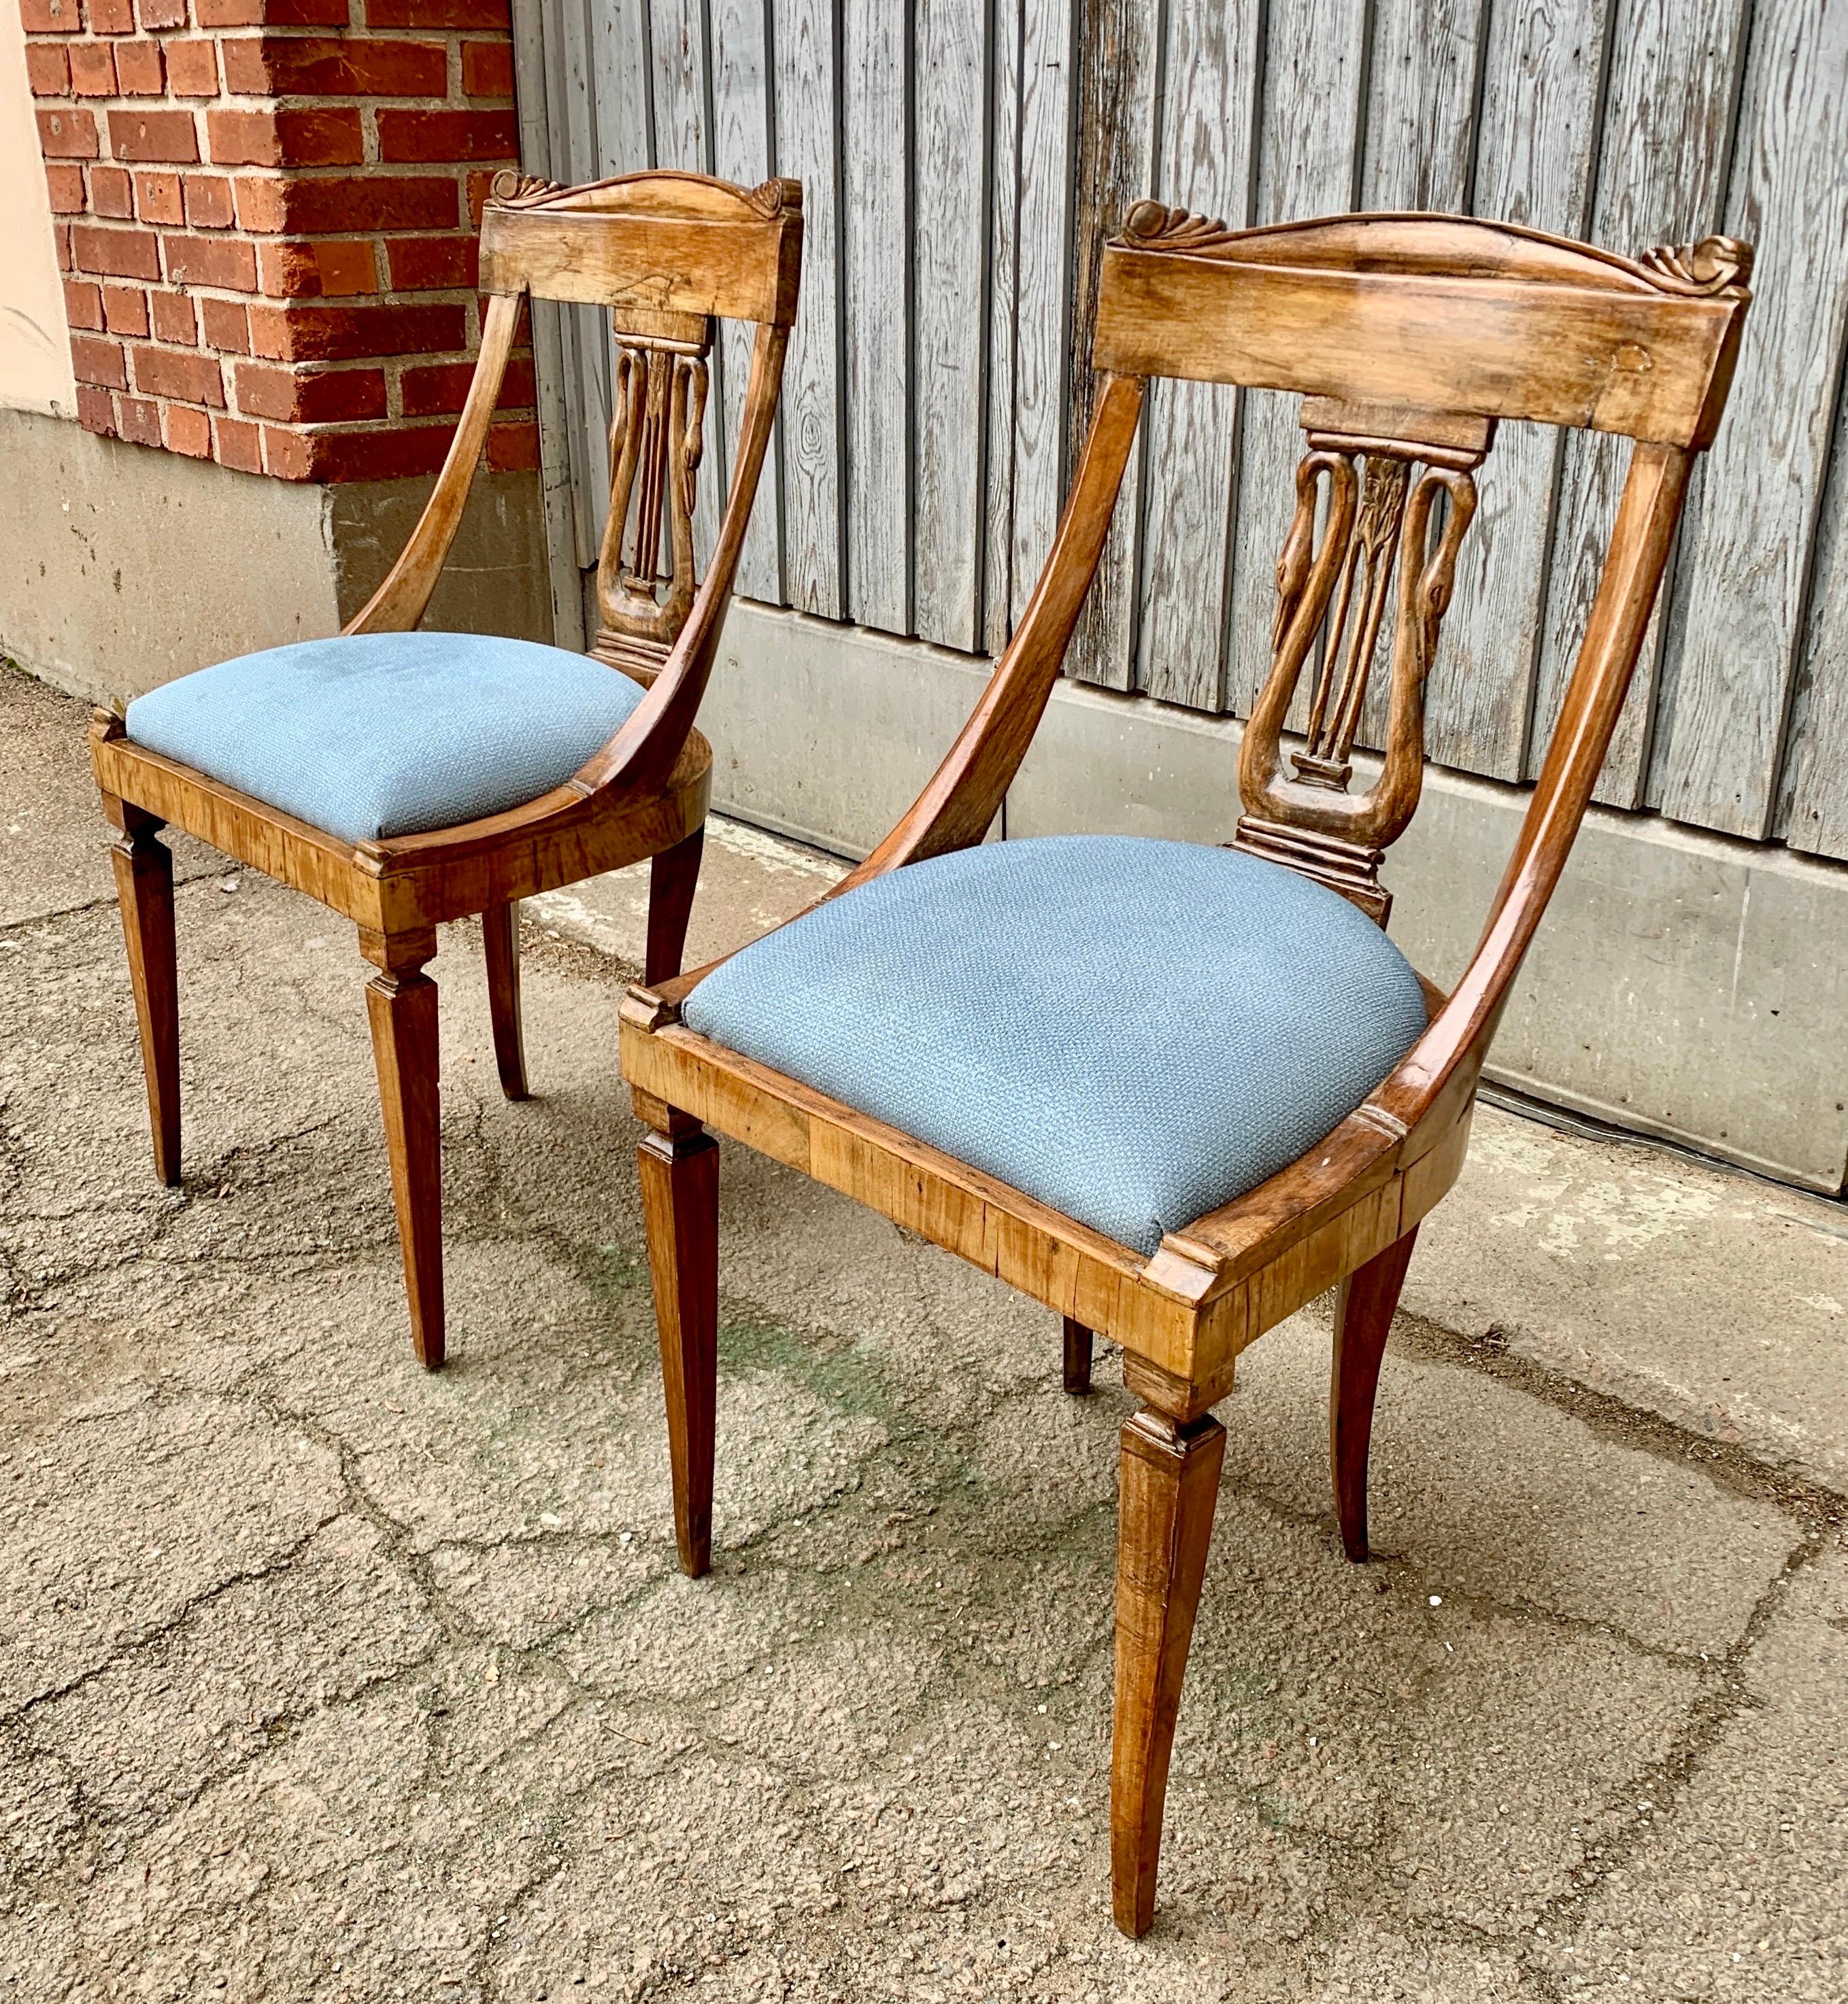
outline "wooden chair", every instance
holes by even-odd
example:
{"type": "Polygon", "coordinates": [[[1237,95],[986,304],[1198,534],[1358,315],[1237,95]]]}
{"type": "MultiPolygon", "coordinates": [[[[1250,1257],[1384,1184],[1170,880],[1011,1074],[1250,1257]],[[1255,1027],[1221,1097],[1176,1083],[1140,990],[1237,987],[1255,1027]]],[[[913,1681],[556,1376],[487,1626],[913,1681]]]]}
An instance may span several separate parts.
{"type": "Polygon", "coordinates": [[[633,990],[622,1010],[622,1062],[646,1133],[639,1154],[666,1386],[677,1534],[685,1571],[707,1569],[714,1442],[717,1155],[708,1125],[866,1203],[1061,1312],[1068,1388],[1088,1387],[1093,1331],[1116,1340],[1140,1409],[1122,1428],[1112,1818],[1114,1918],[1132,1937],[1150,1926],[1171,1739],[1214,1512],[1225,1434],[1212,1415],[1244,1346],[1315,1297],[1337,1288],[1330,1414],[1335,1510],[1348,1555],[1366,1559],[1367,1449],[1381,1352],[1420,1221],[1459,1175],[1485,1052],[1587,804],[1655,602],[1692,462],[1720,419],[1747,304],[1748,247],[1722,238],[1633,261],[1512,226],[1425,215],[1351,216],[1246,232],[1145,201],[1105,253],[1094,343],[1096,414],[1054,547],[1021,625],[949,755],[896,829],[829,899],[723,963],[633,990]],[[1241,743],[1242,814],[1227,849],[1083,837],[980,846],[1041,716],[1104,542],[1150,377],[1183,377],[1299,393],[1306,447],[1280,565],[1273,664],[1241,743]],[[1383,852],[1409,823],[1421,790],[1422,695],[1482,465],[1503,418],[1602,429],[1634,440],[1626,484],[1561,718],[1475,958],[1449,995],[1412,974],[1383,934],[1383,852]],[[1356,793],[1352,755],[1396,570],[1381,771],[1356,793]],[[1250,1130],[1222,1149],[1209,1114],[1223,1102],[1250,1130]],[[1278,1081],[1276,1105],[1242,1091],[1250,1074],[1278,1081]]]}
{"type": "Polygon", "coordinates": [[[653,858],[646,958],[651,979],[677,972],[698,872],[711,752],[692,724],[713,662],[773,420],[800,278],[801,187],[773,180],[752,192],[697,175],[639,173],[572,189],[503,173],[482,213],[479,282],[487,298],[480,355],[454,441],[423,515],[383,585],[338,638],[273,650],[187,676],[94,721],[90,749],[107,814],[122,833],[113,853],[139,1024],[158,1175],[180,1181],[178,1032],[171,857],[156,832],[170,822],[353,920],[373,974],[366,993],[416,1354],[433,1369],[444,1358],[437,990],[426,972],[440,922],[482,914],[497,1068],[509,1098],[527,1097],[519,997],[517,901],[598,873],[653,858]],[[601,625],[590,657],[517,641],[416,632],[457,529],[528,296],[608,307],[617,342],[611,507],[597,576],[601,625]],[[715,316],[758,324],[729,494],[705,580],[696,585],[692,519],[715,316]]]}

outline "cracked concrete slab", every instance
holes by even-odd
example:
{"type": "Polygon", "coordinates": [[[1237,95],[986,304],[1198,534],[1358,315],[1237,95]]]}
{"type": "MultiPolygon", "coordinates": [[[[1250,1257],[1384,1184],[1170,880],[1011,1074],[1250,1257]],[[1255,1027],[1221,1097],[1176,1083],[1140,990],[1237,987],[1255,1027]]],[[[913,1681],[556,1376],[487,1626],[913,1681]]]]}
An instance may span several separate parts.
{"type": "Polygon", "coordinates": [[[1423,1228],[1404,1297],[1406,1306],[1456,1333],[1487,1337],[1545,1367],[1720,1441],[1745,1445],[1756,1459],[1848,1495],[1848,1206],[1649,1146],[1587,1138],[1485,1108],[1478,1113],[1464,1180],[1423,1228]]]}
{"type": "MultiPolygon", "coordinates": [[[[1376,1552],[1415,1564],[1435,1592],[1491,1604],[1513,1565],[1533,1582],[1541,1607],[1558,1617],[1617,1631],[1642,1647],[1685,1658],[1721,1655],[1737,1642],[1765,1589],[1801,1539],[1791,1524],[1750,1496],[1727,1493],[1695,1463],[1653,1452],[1569,1411],[1545,1407],[1513,1386],[1395,1349],[1383,1365],[1369,1470],[1369,1527],[1376,1552]]],[[[1331,1328],[1326,1312],[1311,1311],[1271,1333],[1241,1360],[1241,1382],[1222,1414],[1229,1428],[1228,1452],[1243,1478],[1313,1518],[1325,1508],[1322,1466],[1331,1328]],[[1247,1397],[1264,1414],[1264,1424],[1240,1424],[1247,1397]]]]}
{"type": "MultiPolygon", "coordinates": [[[[33,678],[0,656],[0,709],[5,718],[7,755],[0,762],[0,928],[24,918],[78,906],[114,894],[106,841],[97,839],[101,824],[82,734],[88,728],[89,709],[33,678]]],[[[181,879],[223,871],[223,862],[204,845],[183,836],[175,841],[176,875],[181,879]]]]}
{"type": "MultiPolygon", "coordinates": [[[[446,928],[440,952],[452,1365],[432,1378],[410,1358],[353,941],[320,908],[208,858],[180,893],[187,1180],[177,1193],[152,1186],[131,1011],[82,767],[82,708],[5,684],[0,702],[35,704],[54,807],[30,824],[40,874],[0,934],[0,1999],[646,1999],[1182,2000],[1834,1999],[1848,1989],[1836,1885],[1848,1857],[1840,1721],[1848,1567],[1837,1501],[1792,1477],[1818,1455],[1664,1422],[1692,1411],[1573,1360],[1606,1344],[1590,1268],[1533,1278],[1529,1225],[1506,1225],[1475,1271],[1443,1247],[1387,1358],[1378,1434],[1375,1564],[1341,1557],[1321,1472],[1325,1304],[1264,1339],[1223,1409],[1231,1443],[1176,1749],[1159,1925],[1134,1946],[1108,1925],[1107,1790],[1116,1432],[1129,1407],[1104,1355],[1092,1398],[1064,1396],[1053,1319],[972,1270],[763,1159],[727,1147],[715,1573],[696,1585],[677,1573],[630,1119],[615,1062],[620,965],[547,911],[528,916],[527,1022],[538,1100],[503,1102],[489,1051],[478,932],[446,928]]],[[[1633,1189],[1622,1152],[1573,1140],[1567,1170],[1489,1165],[1477,1221],[1566,1177],[1560,1215],[1589,1216],[1580,1184],[1633,1189]]],[[[761,871],[713,902],[707,951],[777,915],[761,871]]],[[[1692,1270],[1732,1244],[1724,1205],[1650,1242],[1692,1270]]],[[[1739,1329],[1690,1333],[1703,1357],[1731,1343],[1763,1409],[1785,1395],[1739,1329]]],[[[1844,1385],[1825,1347],[1808,1359],[1822,1428],[1844,1385]]],[[[1813,1284],[1765,1241],[1783,1286],[1813,1284]]]]}
{"type": "Polygon", "coordinates": [[[1838,1552],[1782,1580],[1764,1606],[1762,1635],[1737,1664],[1737,1688],[1701,1757],[1665,1775],[1637,1805],[1638,1838],[1628,1859],[1580,1904],[1571,1927],[1552,1947],[1544,1965],[1565,1995],[1590,1999],[1657,1995],[1699,2000],[1790,1999],[1791,2004],[1832,2004],[1843,1995],[1848,1938],[1840,1898],[1840,1849],[1848,1834],[1848,1718],[1841,1701],[1848,1685],[1848,1566],[1838,1552]]]}

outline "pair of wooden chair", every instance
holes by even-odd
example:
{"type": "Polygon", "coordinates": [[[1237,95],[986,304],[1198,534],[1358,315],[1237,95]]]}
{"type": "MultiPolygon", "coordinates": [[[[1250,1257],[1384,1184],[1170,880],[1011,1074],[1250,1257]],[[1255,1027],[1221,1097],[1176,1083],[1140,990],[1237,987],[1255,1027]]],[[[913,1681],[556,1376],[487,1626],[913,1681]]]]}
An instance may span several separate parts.
{"type": "MultiPolygon", "coordinates": [[[[815,908],[720,964],[679,976],[710,757],[693,729],[766,443],[797,289],[797,191],[649,175],[567,192],[524,183],[499,187],[484,216],[483,285],[492,296],[479,377],[430,509],[393,575],[335,649],[353,664],[268,660],[267,680],[204,671],[204,723],[178,700],[98,720],[93,752],[110,814],[161,1174],[178,1172],[171,868],[155,832],[172,820],[359,922],[418,1354],[441,1361],[433,926],[482,911],[503,1084],[522,1093],[513,908],[518,897],[651,854],[655,859],[647,974],[622,1008],[622,1060],[643,1122],[640,1169],[663,1361],[679,1554],[689,1575],[710,1564],[717,1362],[717,1130],[851,1195],[1036,1298],[1063,1317],[1066,1386],[1088,1389],[1094,1333],[1117,1342],[1138,1409],[1122,1428],[1112,1824],[1114,1918],[1133,1936],[1150,1926],[1169,1753],[1213,1518],[1225,1434],[1212,1415],[1243,1347],[1309,1300],[1336,1289],[1330,1442],[1338,1521],[1349,1556],[1366,1557],[1366,1464],[1381,1353],[1420,1222],[1458,1176],[1488,1043],[1590,799],[1657,597],[1695,457],[1713,437],[1738,349],[1750,251],[1724,238],[1632,261],[1514,227],[1430,216],[1355,216],[1246,232],[1147,201],[1105,253],[1092,348],[1098,394],[1071,494],[1032,603],[966,727],[916,803],[869,858],[815,908]],[[608,741],[580,658],[549,650],[523,690],[560,677],[566,723],[598,744],[535,786],[518,731],[484,740],[474,784],[515,790],[459,827],[428,818],[453,792],[412,794],[420,827],[331,830],[326,793],[293,806],[237,751],[303,688],[384,672],[352,654],[370,636],[409,636],[447,548],[526,293],[610,304],[620,345],[612,501],[593,673],[635,688],[608,741]],[[1281,561],[1273,663],[1240,748],[1241,815],[1226,847],[1085,837],[984,844],[1047,702],[1102,552],[1150,379],[1165,375],[1299,394],[1306,447],[1281,561]],[[1602,429],[1636,442],[1594,606],[1532,801],[1474,958],[1449,994],[1417,976],[1386,937],[1382,857],[1415,811],[1422,775],[1422,702],[1482,466],[1503,419],[1602,429]],[[693,593],[689,492],[712,314],[759,321],[751,384],[718,550],[693,593]],[[1381,651],[1387,681],[1379,776],[1356,794],[1353,753],[1381,651]],[[212,726],[229,746],[211,769],[185,753],[212,726]],[[227,730],[209,684],[231,681],[227,730]],[[674,561],[657,569],[665,506],[674,561]]],[[[411,778],[458,753],[454,737],[410,761],[411,778]]],[[[332,697],[296,734],[328,729],[332,697]]]]}

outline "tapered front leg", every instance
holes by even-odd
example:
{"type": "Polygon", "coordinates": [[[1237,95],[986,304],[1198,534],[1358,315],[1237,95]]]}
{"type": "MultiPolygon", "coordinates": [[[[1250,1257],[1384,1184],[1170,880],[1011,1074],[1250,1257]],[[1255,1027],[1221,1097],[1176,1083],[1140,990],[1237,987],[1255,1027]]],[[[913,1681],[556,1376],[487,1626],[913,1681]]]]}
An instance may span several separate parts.
{"type": "Polygon", "coordinates": [[[1225,1445],[1225,1429],[1208,1415],[1183,1425],[1146,1407],[1126,1422],[1121,1434],[1120,1519],[1116,1620],[1116,1687],[1112,1775],[1112,1866],[1113,1917],[1118,1929],[1134,1939],[1146,1932],[1152,1921],[1164,1805],[1177,1711],[1212,1526],[1225,1445]]]}
{"type": "Polygon", "coordinates": [[[433,930],[389,937],[361,930],[361,949],[380,969],[367,983],[366,997],[398,1226],[414,1350],[420,1362],[433,1371],[442,1365],[445,1353],[445,1316],[442,1245],[437,990],[422,968],[437,949],[433,930]]]}
{"type": "Polygon", "coordinates": [[[131,983],[136,1007],[156,1172],[163,1184],[177,1185],[181,1179],[181,1130],[177,963],[171,855],[154,832],[163,824],[147,818],[126,829],[111,852],[131,983]]]}
{"type": "Polygon", "coordinates": [[[703,832],[703,826],[652,859],[644,972],[646,982],[650,985],[673,978],[681,972],[686,935],[700,871],[703,832]]]}
{"type": "Polygon", "coordinates": [[[517,901],[488,907],[482,916],[493,1036],[500,1080],[506,1098],[517,1102],[529,1097],[523,1045],[519,936],[519,904],[517,901]]]}
{"type": "Polygon", "coordinates": [[[664,1378],[677,1543],[682,1568],[690,1578],[704,1575],[710,1566],[716,1405],[717,1291],[717,1225],[719,1154],[716,1141],[689,1117],[661,1107],[665,1125],[643,1136],[637,1151],[664,1378]]]}
{"type": "Polygon", "coordinates": [[[1415,1227],[1341,1282],[1337,1296],[1330,1391],[1330,1460],[1338,1518],[1346,1554],[1354,1562],[1364,1563],[1369,1557],[1367,1486],[1371,1428],[1383,1352],[1416,1238],[1415,1227]]]}
{"type": "Polygon", "coordinates": [[[1089,1326],[1067,1316],[1063,1324],[1064,1359],[1063,1363],[1063,1382],[1064,1391],[1072,1395],[1086,1395],[1091,1391],[1093,1354],[1093,1333],[1089,1326]]]}

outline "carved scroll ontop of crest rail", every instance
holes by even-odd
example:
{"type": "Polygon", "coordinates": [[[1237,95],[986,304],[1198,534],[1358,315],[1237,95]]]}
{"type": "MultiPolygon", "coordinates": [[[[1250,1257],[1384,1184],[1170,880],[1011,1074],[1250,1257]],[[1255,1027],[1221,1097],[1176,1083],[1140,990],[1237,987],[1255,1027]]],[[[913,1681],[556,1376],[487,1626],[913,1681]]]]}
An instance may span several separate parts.
{"type": "Polygon", "coordinates": [[[1716,234],[1685,246],[1660,246],[1650,250],[1638,261],[1661,289],[1700,296],[1713,296],[1730,290],[1743,289],[1749,281],[1753,261],[1753,247],[1738,240],[1716,234]]]}
{"type": "Polygon", "coordinates": [[[1303,413],[1309,448],[1297,468],[1296,510],[1279,559],[1272,667],[1249,721],[1241,748],[1240,781],[1244,809],[1233,846],[1279,861],[1331,885],[1383,923],[1390,903],[1377,874],[1384,851],[1410,822],[1422,784],[1424,690],[1452,592],[1457,556],[1477,504],[1474,471],[1489,447],[1490,429],[1435,415],[1422,425],[1394,425],[1418,415],[1334,408],[1310,399],[1303,413]],[[1383,769],[1366,793],[1352,793],[1352,751],[1396,581],[1383,769]],[[1282,737],[1306,667],[1313,678],[1303,741],[1285,751],[1282,737]],[[1392,436],[1397,428],[1432,433],[1431,437],[1392,436]]]}

